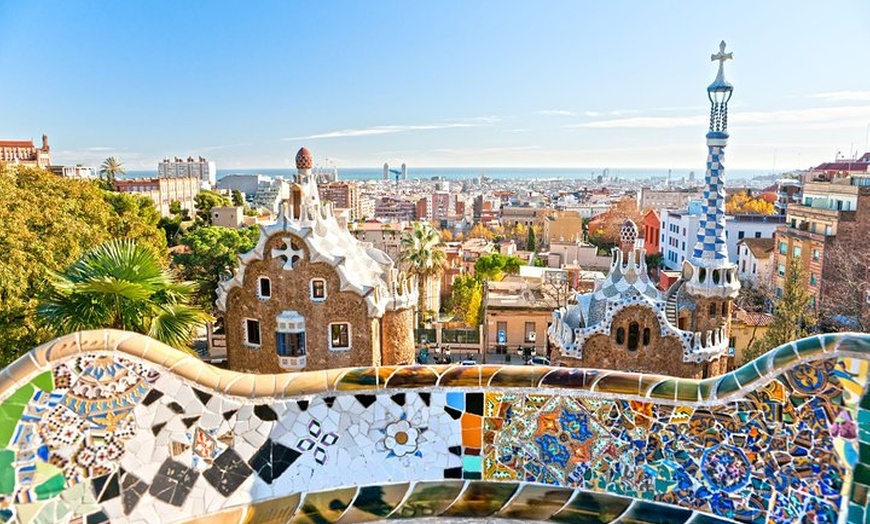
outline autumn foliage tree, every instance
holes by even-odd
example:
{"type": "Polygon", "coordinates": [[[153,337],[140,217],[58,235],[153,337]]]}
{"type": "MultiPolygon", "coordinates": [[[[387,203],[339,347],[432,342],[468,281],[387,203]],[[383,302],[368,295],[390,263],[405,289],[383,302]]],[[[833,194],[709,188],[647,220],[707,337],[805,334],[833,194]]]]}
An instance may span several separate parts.
{"type": "Polygon", "coordinates": [[[774,204],[765,199],[760,197],[756,198],[748,195],[746,191],[741,191],[729,197],[726,201],[726,214],[753,214],[772,215],[775,211],[774,204]]]}
{"type": "Polygon", "coordinates": [[[480,279],[470,274],[457,276],[453,284],[449,304],[450,311],[453,313],[454,318],[460,318],[468,326],[475,327],[481,323],[482,313],[483,284],[480,279]]]}
{"type": "Polygon", "coordinates": [[[634,197],[623,197],[608,210],[594,217],[590,220],[588,228],[589,234],[589,242],[604,250],[617,246],[620,238],[621,229],[626,220],[631,220],[640,225],[643,220],[643,216],[634,197]]]}

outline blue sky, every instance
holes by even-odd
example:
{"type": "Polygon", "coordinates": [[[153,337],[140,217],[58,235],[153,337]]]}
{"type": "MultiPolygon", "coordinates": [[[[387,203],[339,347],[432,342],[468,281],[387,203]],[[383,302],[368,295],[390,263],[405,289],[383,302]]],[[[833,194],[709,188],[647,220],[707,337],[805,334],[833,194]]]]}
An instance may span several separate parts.
{"type": "Polygon", "coordinates": [[[833,158],[835,151],[864,150],[870,128],[870,72],[865,55],[870,46],[870,1],[597,2],[511,2],[507,1],[371,2],[188,2],[32,1],[0,0],[0,139],[23,139],[49,134],[55,162],[95,164],[113,154],[131,169],[153,169],[164,156],[205,155],[223,167],[289,167],[299,146],[311,148],[317,163],[329,159],[340,167],[362,167],[405,162],[410,166],[626,167],[703,168],[707,105],[705,88],[715,76],[716,66],[708,60],[723,38],[736,58],[725,66],[734,88],[727,167],[770,170],[803,167],[833,158]]]}

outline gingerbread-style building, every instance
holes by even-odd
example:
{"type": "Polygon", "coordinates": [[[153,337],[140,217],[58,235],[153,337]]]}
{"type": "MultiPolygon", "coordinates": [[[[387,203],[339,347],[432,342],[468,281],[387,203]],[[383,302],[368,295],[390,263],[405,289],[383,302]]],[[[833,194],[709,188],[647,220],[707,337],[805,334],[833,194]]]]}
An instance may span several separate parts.
{"type": "Polygon", "coordinates": [[[223,316],[226,333],[228,366],[233,370],[262,373],[358,366],[412,364],[414,359],[413,321],[418,287],[412,277],[405,277],[386,253],[356,239],[335,219],[331,203],[321,203],[316,182],[311,175],[312,159],[308,150],[302,147],[296,156],[297,174],[290,195],[275,224],[263,226],[256,248],[242,255],[234,275],[219,285],[217,305],[223,316]]]}
{"type": "Polygon", "coordinates": [[[613,250],[613,258],[608,276],[592,293],[576,295],[577,304],[554,311],[549,333],[555,362],[564,365],[592,368],[613,369],[694,378],[703,378],[727,372],[732,303],[740,288],[736,265],[729,260],[725,232],[724,149],[727,143],[727,105],[734,87],[724,79],[724,61],[731,58],[723,43],[712,59],[720,62],[717,77],[707,90],[711,105],[710,127],[707,136],[708,154],[704,196],[704,210],[692,258],[684,262],[681,277],[663,294],[648,278],[643,240],[639,240],[637,226],[629,220],[623,225],[620,248],[613,250]]]}

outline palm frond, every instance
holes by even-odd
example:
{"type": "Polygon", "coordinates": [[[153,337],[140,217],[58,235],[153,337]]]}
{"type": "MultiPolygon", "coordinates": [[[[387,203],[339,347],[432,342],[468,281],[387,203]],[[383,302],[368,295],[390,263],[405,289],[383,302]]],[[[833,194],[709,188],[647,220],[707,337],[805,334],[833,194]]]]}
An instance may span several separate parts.
{"type": "Polygon", "coordinates": [[[197,308],[181,304],[163,305],[153,317],[147,334],[155,339],[177,348],[180,348],[187,345],[192,341],[195,329],[203,326],[208,322],[213,320],[212,316],[197,308]]]}

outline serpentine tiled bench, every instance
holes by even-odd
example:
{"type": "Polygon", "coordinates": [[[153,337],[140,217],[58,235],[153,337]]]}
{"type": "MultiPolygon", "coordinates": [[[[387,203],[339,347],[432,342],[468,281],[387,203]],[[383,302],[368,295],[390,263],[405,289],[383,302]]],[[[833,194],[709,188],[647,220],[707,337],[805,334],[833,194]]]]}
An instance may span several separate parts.
{"type": "Polygon", "coordinates": [[[702,381],[598,370],[515,366],[421,366],[344,369],[279,375],[245,375],[208,366],[195,357],[133,333],[107,330],[76,333],[36,348],[0,374],[0,522],[52,522],[349,523],[382,519],[436,516],[485,516],[587,523],[836,522],[840,514],[850,523],[870,523],[870,397],[867,393],[870,334],[840,334],[811,337],[781,347],[730,374],[702,381]]]}

